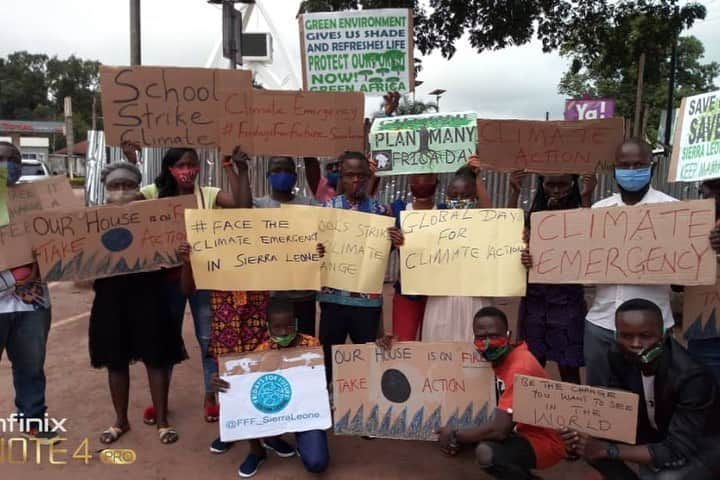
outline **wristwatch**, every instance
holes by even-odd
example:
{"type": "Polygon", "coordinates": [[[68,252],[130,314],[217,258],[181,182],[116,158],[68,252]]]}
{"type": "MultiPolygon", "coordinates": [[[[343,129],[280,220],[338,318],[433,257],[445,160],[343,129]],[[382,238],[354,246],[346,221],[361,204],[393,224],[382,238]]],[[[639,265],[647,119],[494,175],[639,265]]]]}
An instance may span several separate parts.
{"type": "Polygon", "coordinates": [[[618,445],[616,443],[608,442],[608,444],[606,450],[606,454],[608,459],[615,460],[619,458],[620,453],[618,445]]]}

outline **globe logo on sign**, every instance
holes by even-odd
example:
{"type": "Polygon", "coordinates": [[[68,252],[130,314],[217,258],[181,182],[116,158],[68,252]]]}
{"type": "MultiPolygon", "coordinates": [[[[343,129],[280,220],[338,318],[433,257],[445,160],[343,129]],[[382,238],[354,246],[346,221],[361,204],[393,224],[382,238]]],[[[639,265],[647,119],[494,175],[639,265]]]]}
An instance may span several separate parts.
{"type": "Polygon", "coordinates": [[[250,393],[250,399],[253,405],[261,412],[267,414],[273,414],[281,411],[288,405],[292,397],[292,389],[289,382],[283,377],[277,374],[265,374],[257,379],[252,385],[250,393]]]}

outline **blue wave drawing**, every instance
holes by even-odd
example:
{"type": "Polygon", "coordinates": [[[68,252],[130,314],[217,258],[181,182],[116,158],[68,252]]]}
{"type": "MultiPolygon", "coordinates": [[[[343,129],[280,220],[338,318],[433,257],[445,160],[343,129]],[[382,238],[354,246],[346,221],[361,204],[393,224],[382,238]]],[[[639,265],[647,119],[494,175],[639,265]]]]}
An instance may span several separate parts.
{"type": "Polygon", "coordinates": [[[66,261],[59,260],[49,268],[45,281],[55,281],[73,278],[98,278],[140,272],[154,267],[158,268],[163,267],[177,265],[179,259],[173,254],[157,251],[152,255],[135,261],[133,265],[128,265],[126,258],[122,257],[118,258],[112,254],[103,255],[96,253],[87,257],[83,251],[66,261]]]}
{"type": "Polygon", "coordinates": [[[701,313],[696,319],[687,329],[684,333],[683,336],[685,340],[692,340],[712,338],[720,336],[718,329],[716,308],[714,308],[709,316],[707,321],[703,327],[703,317],[701,313]]]}

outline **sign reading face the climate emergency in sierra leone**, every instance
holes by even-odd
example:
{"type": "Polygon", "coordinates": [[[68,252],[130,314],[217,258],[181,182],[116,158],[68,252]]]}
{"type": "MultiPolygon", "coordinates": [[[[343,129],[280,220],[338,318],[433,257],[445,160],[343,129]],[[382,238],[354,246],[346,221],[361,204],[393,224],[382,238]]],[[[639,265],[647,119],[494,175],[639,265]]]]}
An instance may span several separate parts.
{"type": "Polygon", "coordinates": [[[304,90],[314,91],[356,91],[372,94],[381,95],[388,91],[398,91],[405,93],[414,90],[413,29],[413,19],[411,9],[370,9],[337,12],[304,14],[299,17],[304,90]]]}

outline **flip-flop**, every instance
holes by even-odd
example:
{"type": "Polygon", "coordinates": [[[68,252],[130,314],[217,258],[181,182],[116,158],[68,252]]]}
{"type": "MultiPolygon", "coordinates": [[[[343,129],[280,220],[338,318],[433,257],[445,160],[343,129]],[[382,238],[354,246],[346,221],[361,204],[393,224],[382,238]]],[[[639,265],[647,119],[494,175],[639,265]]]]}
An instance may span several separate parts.
{"type": "Polygon", "coordinates": [[[109,445],[115,442],[126,433],[130,430],[129,425],[125,428],[118,427],[114,425],[103,431],[100,437],[100,442],[105,445],[109,445]]]}
{"type": "Polygon", "coordinates": [[[158,428],[158,432],[161,443],[166,445],[171,444],[176,442],[179,438],[177,430],[173,427],[162,427],[158,428]]]}
{"type": "Polygon", "coordinates": [[[143,416],[143,422],[147,425],[155,425],[156,423],[156,415],[154,405],[153,407],[152,405],[144,409],[143,416]]]}
{"type": "Polygon", "coordinates": [[[216,405],[204,405],[204,418],[207,423],[214,423],[218,421],[219,415],[219,405],[215,404],[216,405]]]}

